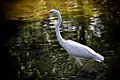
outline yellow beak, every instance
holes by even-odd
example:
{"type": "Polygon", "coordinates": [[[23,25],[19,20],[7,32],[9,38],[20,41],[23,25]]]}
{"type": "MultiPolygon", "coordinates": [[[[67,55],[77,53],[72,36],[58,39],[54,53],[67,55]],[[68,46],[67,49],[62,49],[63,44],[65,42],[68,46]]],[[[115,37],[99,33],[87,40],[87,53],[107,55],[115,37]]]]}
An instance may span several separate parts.
{"type": "Polygon", "coordinates": [[[47,15],[51,12],[50,11],[42,14],[39,15],[42,16],[47,15]]]}

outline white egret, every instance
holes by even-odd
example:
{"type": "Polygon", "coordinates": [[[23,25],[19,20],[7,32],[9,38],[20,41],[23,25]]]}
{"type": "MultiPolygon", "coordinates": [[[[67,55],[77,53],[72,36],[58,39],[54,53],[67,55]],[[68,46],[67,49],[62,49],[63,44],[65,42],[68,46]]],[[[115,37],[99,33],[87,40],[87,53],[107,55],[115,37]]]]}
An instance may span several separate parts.
{"type": "Polygon", "coordinates": [[[104,61],[104,57],[101,55],[97,53],[93,50],[87,46],[84,45],[77,42],[71,40],[67,40],[63,39],[60,33],[59,28],[61,24],[62,20],[61,15],[59,11],[53,9],[53,10],[50,11],[46,13],[40,15],[43,15],[51,13],[57,16],[58,18],[58,22],[55,24],[56,28],[55,26],[56,34],[57,38],[59,43],[69,54],[70,55],[75,58],[78,63],[80,63],[80,65],[83,65],[81,61],[82,59],[93,60],[100,62],[104,61]]]}

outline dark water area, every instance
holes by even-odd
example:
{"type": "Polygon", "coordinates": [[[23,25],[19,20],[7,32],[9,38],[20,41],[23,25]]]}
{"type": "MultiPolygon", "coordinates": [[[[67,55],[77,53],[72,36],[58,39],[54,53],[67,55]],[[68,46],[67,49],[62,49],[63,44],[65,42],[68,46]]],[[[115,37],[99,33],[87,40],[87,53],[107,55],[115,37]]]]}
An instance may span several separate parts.
{"type": "MultiPolygon", "coordinates": [[[[119,70],[120,64],[119,66],[120,52],[120,39],[118,38],[120,33],[119,28],[120,30],[120,20],[119,15],[120,17],[119,5],[119,1],[113,2],[112,0],[108,1],[87,1],[89,0],[83,1],[76,0],[72,1],[64,1],[64,3],[62,3],[58,0],[59,1],[53,1],[49,2],[46,0],[42,0],[38,3],[42,4],[40,8],[36,8],[37,6],[37,2],[35,7],[34,5],[33,8],[33,13],[28,12],[29,16],[24,13],[31,5],[30,1],[27,3],[23,2],[18,5],[19,4],[15,4],[21,9],[17,9],[22,11],[18,13],[15,6],[15,10],[13,6],[11,7],[14,9],[8,10],[8,16],[6,10],[5,12],[1,10],[6,17],[2,16],[1,20],[1,32],[2,38],[1,40],[2,48],[1,52],[3,53],[2,58],[3,64],[2,64],[5,69],[3,69],[3,72],[8,76],[9,80],[119,80],[119,74],[120,68],[119,70]],[[97,52],[104,56],[105,59],[103,63],[101,63],[91,60],[83,60],[83,66],[78,66],[78,64],[75,59],[70,56],[69,55],[62,47],[58,42],[55,32],[55,24],[57,21],[57,17],[51,15],[45,16],[41,18],[36,18],[39,16],[35,15],[51,9],[54,8],[60,11],[63,20],[60,29],[61,34],[63,38],[67,40],[68,39],[73,40],[80,43],[88,46],[95,50],[97,52]],[[23,10],[22,6],[20,5],[24,3],[29,7],[24,10],[23,10]],[[22,17],[18,17],[22,15],[24,15],[22,17]],[[110,5],[113,4],[117,6],[110,5]],[[14,11],[12,12],[9,11],[14,11]]],[[[7,1],[11,3],[15,1],[13,0],[9,0],[7,1]]],[[[21,2],[18,0],[17,3],[21,2]]]]}

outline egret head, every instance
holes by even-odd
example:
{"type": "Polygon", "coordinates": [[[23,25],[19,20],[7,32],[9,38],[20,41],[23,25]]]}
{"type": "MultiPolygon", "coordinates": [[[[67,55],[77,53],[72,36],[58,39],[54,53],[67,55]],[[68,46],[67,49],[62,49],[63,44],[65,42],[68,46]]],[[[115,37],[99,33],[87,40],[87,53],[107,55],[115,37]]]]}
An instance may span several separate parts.
{"type": "Polygon", "coordinates": [[[58,11],[54,9],[50,10],[50,13],[55,14],[59,12],[60,11],[58,11]]]}
{"type": "Polygon", "coordinates": [[[39,15],[41,16],[51,14],[56,14],[60,12],[54,9],[51,10],[45,13],[39,15]]]}

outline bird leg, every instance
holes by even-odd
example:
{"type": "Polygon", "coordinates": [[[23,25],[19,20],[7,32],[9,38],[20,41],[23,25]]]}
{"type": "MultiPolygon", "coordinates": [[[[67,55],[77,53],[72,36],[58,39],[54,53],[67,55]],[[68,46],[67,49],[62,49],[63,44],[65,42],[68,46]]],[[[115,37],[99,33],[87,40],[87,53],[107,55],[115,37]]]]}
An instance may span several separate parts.
{"type": "Polygon", "coordinates": [[[82,66],[83,66],[83,64],[79,58],[75,58],[78,63],[82,66]]]}

